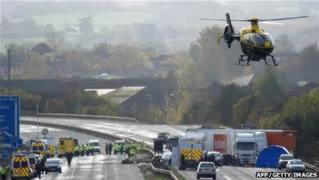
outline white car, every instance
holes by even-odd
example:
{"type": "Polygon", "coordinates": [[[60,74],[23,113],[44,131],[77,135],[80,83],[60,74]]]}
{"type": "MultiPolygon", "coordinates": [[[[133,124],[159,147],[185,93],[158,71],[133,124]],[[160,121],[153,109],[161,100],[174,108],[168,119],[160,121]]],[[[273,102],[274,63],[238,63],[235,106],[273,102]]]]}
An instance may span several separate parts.
{"type": "Polygon", "coordinates": [[[278,165],[279,163],[279,169],[285,168],[288,161],[294,159],[293,156],[294,155],[288,154],[281,154],[279,158],[278,165]]]}
{"type": "Polygon", "coordinates": [[[57,172],[62,173],[62,166],[63,164],[62,159],[58,158],[50,158],[46,160],[45,165],[45,173],[52,172],[57,172]]]}
{"type": "Polygon", "coordinates": [[[214,179],[215,180],[216,180],[216,169],[217,169],[214,163],[212,162],[200,162],[197,169],[197,179],[200,179],[202,177],[210,177],[214,179]]]}
{"type": "Polygon", "coordinates": [[[171,165],[172,152],[168,151],[166,151],[162,154],[161,158],[164,164],[169,165],[171,165]]]}
{"type": "MultiPolygon", "coordinates": [[[[208,159],[214,159],[213,163],[214,162],[216,166],[222,166],[223,164],[223,157],[222,153],[215,151],[208,151],[206,154],[206,155],[208,159]]],[[[206,159],[205,161],[207,161],[206,159]]]]}
{"type": "Polygon", "coordinates": [[[89,140],[88,144],[92,146],[93,146],[93,152],[96,152],[100,153],[101,151],[101,147],[99,141],[100,140],[89,140]]]}
{"type": "Polygon", "coordinates": [[[287,163],[286,168],[287,172],[305,172],[305,166],[303,162],[299,159],[291,159],[293,160],[289,160],[287,163]]]}

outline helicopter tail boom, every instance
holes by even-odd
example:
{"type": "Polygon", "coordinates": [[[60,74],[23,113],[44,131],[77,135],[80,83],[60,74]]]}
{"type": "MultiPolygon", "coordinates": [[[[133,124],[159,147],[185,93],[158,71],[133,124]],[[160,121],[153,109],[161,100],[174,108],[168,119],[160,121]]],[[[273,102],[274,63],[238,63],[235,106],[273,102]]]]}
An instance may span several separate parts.
{"type": "Polygon", "coordinates": [[[234,29],[232,25],[229,13],[226,13],[226,21],[227,23],[224,29],[224,32],[222,37],[219,38],[224,38],[225,41],[228,46],[228,48],[230,48],[232,43],[235,39],[239,39],[239,36],[238,35],[234,33],[234,29]]]}

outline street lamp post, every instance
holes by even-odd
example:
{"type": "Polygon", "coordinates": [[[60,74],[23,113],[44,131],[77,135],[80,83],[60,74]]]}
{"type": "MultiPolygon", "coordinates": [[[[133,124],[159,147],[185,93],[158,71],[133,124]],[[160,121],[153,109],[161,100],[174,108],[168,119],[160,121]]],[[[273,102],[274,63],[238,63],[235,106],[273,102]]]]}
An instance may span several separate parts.
{"type": "Polygon", "coordinates": [[[150,102],[150,105],[152,108],[153,104],[153,98],[151,94],[146,94],[146,96],[150,102]]]}
{"type": "Polygon", "coordinates": [[[11,50],[9,47],[7,51],[8,57],[8,94],[11,95],[11,50]]]}
{"type": "Polygon", "coordinates": [[[37,137],[38,139],[40,135],[39,124],[39,106],[37,103],[36,107],[36,111],[37,121],[37,137]]]}
{"type": "Polygon", "coordinates": [[[153,122],[154,119],[153,104],[153,98],[151,94],[147,94],[144,96],[146,96],[147,100],[149,100],[150,104],[151,116],[153,122]]]}

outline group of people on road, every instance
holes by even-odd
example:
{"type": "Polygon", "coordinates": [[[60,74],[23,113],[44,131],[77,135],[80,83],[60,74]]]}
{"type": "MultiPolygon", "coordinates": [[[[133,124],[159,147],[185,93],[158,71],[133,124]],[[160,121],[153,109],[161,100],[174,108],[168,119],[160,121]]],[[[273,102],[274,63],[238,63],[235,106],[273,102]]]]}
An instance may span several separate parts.
{"type": "Polygon", "coordinates": [[[110,143],[106,143],[105,149],[105,153],[108,154],[110,154],[111,156],[112,152],[113,145],[110,141],[110,143]]]}
{"type": "Polygon", "coordinates": [[[48,157],[44,156],[40,159],[42,160],[37,161],[35,165],[36,176],[40,179],[41,179],[41,174],[44,174],[45,172],[45,163],[47,158],[48,157]]]}
{"type": "Polygon", "coordinates": [[[76,156],[80,156],[78,155],[84,156],[84,155],[88,156],[90,155],[94,155],[93,147],[94,149],[94,147],[88,144],[81,144],[83,145],[79,145],[75,147],[74,154],[76,156]]]}

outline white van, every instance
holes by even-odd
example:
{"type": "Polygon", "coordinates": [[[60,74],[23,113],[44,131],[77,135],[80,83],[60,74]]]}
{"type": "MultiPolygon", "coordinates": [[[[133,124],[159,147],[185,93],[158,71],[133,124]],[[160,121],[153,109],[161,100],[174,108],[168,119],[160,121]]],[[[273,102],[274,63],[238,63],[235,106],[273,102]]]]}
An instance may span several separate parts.
{"type": "Polygon", "coordinates": [[[88,144],[92,146],[93,146],[93,152],[96,152],[101,153],[101,147],[99,141],[100,140],[89,140],[88,144]]]}

